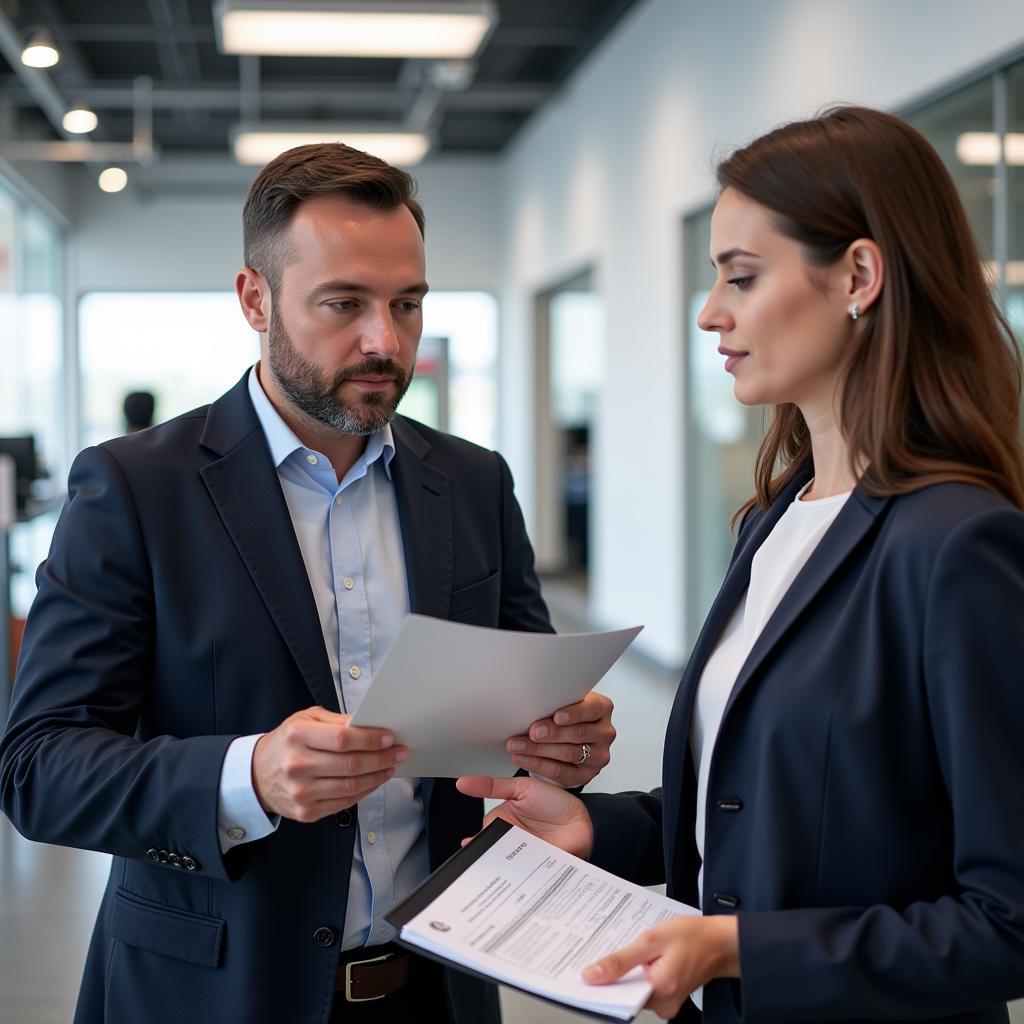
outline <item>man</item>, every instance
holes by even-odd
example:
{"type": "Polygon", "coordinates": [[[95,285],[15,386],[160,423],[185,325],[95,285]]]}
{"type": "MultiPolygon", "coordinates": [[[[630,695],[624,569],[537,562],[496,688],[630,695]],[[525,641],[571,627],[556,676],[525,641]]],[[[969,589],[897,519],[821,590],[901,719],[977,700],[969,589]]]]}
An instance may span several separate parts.
{"type": "MultiPolygon", "coordinates": [[[[482,805],[458,793],[451,779],[394,780],[393,768],[410,754],[382,730],[351,727],[348,722],[407,611],[504,629],[551,630],[508,469],[498,455],[393,415],[413,372],[425,284],[421,213],[409,176],[347,146],[295,148],[266,166],[253,184],[244,211],[246,265],[235,281],[243,313],[261,338],[261,361],[212,406],[80,454],[29,621],[7,734],[0,748],[0,798],[15,825],[29,838],[111,852],[115,860],[88,957],[77,1022],[167,1022],[486,1021],[498,1018],[494,988],[396,951],[382,916],[481,825],[482,805]]],[[[511,764],[574,786],[588,782],[609,759],[610,701],[594,694],[510,741],[511,764]]]]}
{"type": "Polygon", "coordinates": [[[126,395],[123,402],[123,414],[126,433],[133,433],[152,426],[155,412],[155,395],[149,391],[133,391],[126,395]]]}

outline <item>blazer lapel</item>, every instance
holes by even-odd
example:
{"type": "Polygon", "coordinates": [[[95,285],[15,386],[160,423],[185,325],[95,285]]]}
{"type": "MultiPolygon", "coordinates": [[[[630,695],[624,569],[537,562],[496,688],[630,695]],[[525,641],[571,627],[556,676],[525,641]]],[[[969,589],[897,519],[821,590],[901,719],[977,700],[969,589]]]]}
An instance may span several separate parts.
{"type": "Polygon", "coordinates": [[[853,492],[770,617],[742,667],[732,690],[723,715],[723,721],[766,657],[781,640],[820,591],[833,577],[871,529],[880,513],[890,502],[891,498],[872,498],[858,487],[853,492]]]}
{"type": "MultiPolygon", "coordinates": [[[[682,785],[687,776],[690,728],[697,686],[705,666],[736,607],[737,603],[748,587],[753,557],[802,486],[807,482],[808,475],[800,475],[758,519],[739,541],[721,588],[712,605],[683,673],[667,726],[663,760],[663,780],[666,790],[673,784],[682,785]]],[[[668,844],[667,863],[675,863],[675,845],[681,832],[676,825],[680,810],[678,805],[670,801],[664,806],[665,830],[668,844]]],[[[681,841],[689,842],[689,832],[681,841]]]]}
{"type": "Polygon", "coordinates": [[[397,452],[391,466],[400,521],[409,591],[410,611],[442,619],[448,617],[451,597],[453,562],[453,529],[449,475],[424,461],[431,446],[399,416],[391,422],[397,452]]]}
{"type": "Polygon", "coordinates": [[[201,469],[200,474],[222,521],[317,704],[335,712],[339,707],[316,607],[290,516],[264,436],[249,397],[246,377],[209,409],[201,444],[221,456],[201,469]]]}

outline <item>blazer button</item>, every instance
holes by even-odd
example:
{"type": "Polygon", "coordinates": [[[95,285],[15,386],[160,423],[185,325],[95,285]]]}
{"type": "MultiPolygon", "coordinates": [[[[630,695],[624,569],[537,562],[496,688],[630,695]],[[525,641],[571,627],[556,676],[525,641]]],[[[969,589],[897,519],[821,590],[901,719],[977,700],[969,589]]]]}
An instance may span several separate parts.
{"type": "Polygon", "coordinates": [[[189,871],[195,871],[199,869],[200,865],[198,861],[190,856],[183,856],[181,859],[181,866],[189,871]]]}
{"type": "Polygon", "coordinates": [[[146,851],[145,856],[149,859],[153,861],[159,861],[159,856],[158,852],[155,848],[151,848],[146,851]]]}
{"type": "Polygon", "coordinates": [[[337,826],[342,828],[346,828],[351,826],[353,822],[353,818],[351,812],[346,809],[336,813],[334,819],[337,826]]]}
{"type": "Polygon", "coordinates": [[[722,811],[727,812],[737,812],[743,809],[743,803],[741,799],[737,797],[727,797],[717,800],[717,808],[722,811]]]}
{"type": "Polygon", "coordinates": [[[182,858],[178,854],[171,852],[168,857],[168,863],[175,867],[180,867],[182,864],[182,858]]]}
{"type": "Polygon", "coordinates": [[[168,863],[169,859],[169,853],[166,849],[161,849],[157,851],[157,858],[159,862],[164,864],[168,863]]]}
{"type": "Polygon", "coordinates": [[[715,892],[713,896],[715,903],[723,907],[731,909],[736,909],[740,905],[740,901],[739,897],[733,894],[715,892]]]}
{"type": "Polygon", "coordinates": [[[315,943],[322,947],[328,947],[334,944],[336,937],[335,932],[331,929],[327,927],[320,927],[314,933],[313,938],[315,943]]]}

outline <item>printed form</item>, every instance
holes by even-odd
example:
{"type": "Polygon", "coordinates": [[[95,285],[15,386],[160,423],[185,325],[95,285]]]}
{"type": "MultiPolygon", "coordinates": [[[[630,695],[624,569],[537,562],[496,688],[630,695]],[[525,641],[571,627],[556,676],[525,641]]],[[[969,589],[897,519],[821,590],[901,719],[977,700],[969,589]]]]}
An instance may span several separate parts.
{"type": "Polygon", "coordinates": [[[527,992],[606,1017],[629,1020],[643,1007],[651,991],[642,969],[636,968],[617,983],[601,987],[588,985],[580,978],[581,969],[608,953],[627,945],[641,932],[671,918],[700,911],[625,880],[562,851],[519,828],[496,822],[475,841],[486,840],[496,825],[505,832],[428,903],[401,925],[401,939],[447,960],[527,992]]]}

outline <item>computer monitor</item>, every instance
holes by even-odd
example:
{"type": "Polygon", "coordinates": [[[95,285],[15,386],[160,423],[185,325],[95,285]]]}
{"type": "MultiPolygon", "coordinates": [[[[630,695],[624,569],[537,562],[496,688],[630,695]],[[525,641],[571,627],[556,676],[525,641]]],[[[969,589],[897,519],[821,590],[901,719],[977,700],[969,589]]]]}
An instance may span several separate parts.
{"type": "Polygon", "coordinates": [[[25,434],[24,436],[0,437],[0,455],[8,455],[13,458],[15,466],[16,490],[16,508],[19,513],[24,512],[31,495],[32,485],[42,474],[37,460],[34,436],[25,434]]]}

